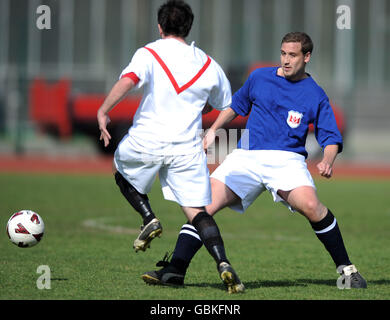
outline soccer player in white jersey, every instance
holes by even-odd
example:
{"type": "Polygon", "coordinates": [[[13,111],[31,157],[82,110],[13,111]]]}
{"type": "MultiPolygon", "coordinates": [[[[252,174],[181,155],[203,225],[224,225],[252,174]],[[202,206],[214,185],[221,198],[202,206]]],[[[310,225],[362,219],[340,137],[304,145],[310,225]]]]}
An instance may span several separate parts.
{"type": "MultiPolygon", "coordinates": [[[[248,145],[243,145],[243,137],[237,147],[211,175],[212,197],[212,204],[206,207],[207,212],[213,215],[226,206],[243,213],[263,191],[268,190],[272,195],[275,202],[282,202],[292,211],[297,211],[308,219],[316,235],[326,248],[334,262],[343,287],[364,288],[368,285],[349,259],[338,224],[332,213],[318,198],[313,180],[307,168],[305,160],[307,156],[305,145],[309,123],[314,124],[316,137],[324,152],[323,158],[317,165],[320,175],[327,178],[332,177],[332,167],[338,153],[342,150],[343,144],[328,97],[305,70],[305,66],[309,62],[313,48],[313,43],[307,34],[299,32],[287,33],[282,40],[281,49],[281,67],[260,68],[251,73],[244,85],[234,94],[231,106],[221,113],[204,138],[205,149],[215,140],[215,131],[238,116],[249,116],[246,127],[248,145]]],[[[158,271],[147,272],[143,276],[157,278],[160,284],[169,284],[171,276],[184,276],[192,258],[202,245],[201,239],[192,225],[186,222],[181,231],[171,261],[160,264],[165,267],[158,271]]]]}
{"type": "MultiPolygon", "coordinates": [[[[211,58],[192,43],[188,45],[185,40],[191,28],[194,17],[190,6],[182,1],[168,1],[158,9],[158,27],[161,38],[137,50],[130,63],[125,69],[100,108],[97,115],[101,136],[105,146],[109,144],[111,138],[107,128],[109,121],[108,112],[133,88],[143,89],[143,97],[134,117],[133,124],[116,149],[114,156],[113,166],[116,183],[124,196],[143,219],[143,227],[133,246],[136,252],[148,248],[151,241],[162,233],[162,227],[151,208],[147,196],[158,173],[165,199],[176,201],[182,208],[189,222],[193,225],[209,252],[216,261],[219,274],[230,293],[243,292],[244,287],[227,259],[223,242],[217,225],[212,217],[205,210],[205,206],[211,203],[211,191],[205,153],[202,146],[201,130],[202,126],[202,110],[209,105],[222,111],[231,105],[231,93],[230,84],[220,66],[211,58]]],[[[182,282],[180,275],[176,281],[182,282]]],[[[148,280],[153,283],[153,279],[148,280]]]]}

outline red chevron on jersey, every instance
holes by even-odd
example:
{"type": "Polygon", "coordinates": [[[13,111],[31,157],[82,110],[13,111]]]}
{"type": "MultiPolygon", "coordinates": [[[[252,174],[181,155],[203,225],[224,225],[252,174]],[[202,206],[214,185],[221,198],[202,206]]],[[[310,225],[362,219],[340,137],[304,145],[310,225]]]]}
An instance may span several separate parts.
{"type": "Polygon", "coordinates": [[[169,69],[164,62],[160,57],[153,49],[147,47],[143,47],[146,49],[154,56],[165,72],[170,80],[177,94],[179,94],[190,87],[192,85],[197,81],[206,70],[210,64],[211,60],[209,56],[207,56],[207,60],[205,64],[204,65],[194,77],[188,82],[182,86],[180,88],[176,81],[169,69]]]}

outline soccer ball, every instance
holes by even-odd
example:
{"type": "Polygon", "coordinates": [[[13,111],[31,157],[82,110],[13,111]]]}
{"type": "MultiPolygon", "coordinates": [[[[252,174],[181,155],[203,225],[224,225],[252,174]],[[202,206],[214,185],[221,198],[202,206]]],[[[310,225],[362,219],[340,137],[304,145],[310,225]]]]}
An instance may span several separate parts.
{"type": "Polygon", "coordinates": [[[11,241],[13,243],[19,247],[25,248],[34,246],[40,241],[43,236],[44,232],[44,224],[43,220],[36,212],[29,210],[22,210],[13,214],[8,221],[6,230],[7,234],[11,241]]]}

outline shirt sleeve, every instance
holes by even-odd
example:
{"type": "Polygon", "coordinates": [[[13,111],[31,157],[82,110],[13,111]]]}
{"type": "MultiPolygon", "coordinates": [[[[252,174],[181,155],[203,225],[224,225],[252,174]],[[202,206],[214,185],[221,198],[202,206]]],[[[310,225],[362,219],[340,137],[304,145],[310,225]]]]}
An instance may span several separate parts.
{"type": "Polygon", "coordinates": [[[209,96],[208,103],[214,108],[221,111],[227,109],[231,105],[232,99],[231,88],[230,83],[221,67],[213,60],[212,62],[215,66],[217,77],[217,82],[213,87],[211,91],[209,96]]]}
{"type": "Polygon", "coordinates": [[[326,97],[321,101],[316,119],[314,123],[315,131],[315,135],[318,142],[321,147],[324,148],[328,145],[338,145],[339,147],[338,152],[340,153],[343,148],[343,142],[342,137],[338,128],[333,110],[329,102],[329,99],[326,97]]]}
{"type": "Polygon", "coordinates": [[[136,51],[131,60],[129,64],[121,73],[119,78],[130,74],[134,74],[138,78],[138,82],[136,84],[137,89],[141,88],[144,84],[148,82],[150,78],[150,71],[151,67],[150,54],[143,48],[141,48],[136,51]]]}
{"type": "Polygon", "coordinates": [[[251,75],[246,81],[242,87],[233,95],[231,108],[238,114],[242,116],[246,116],[250,113],[252,105],[252,103],[250,97],[250,91],[251,75]]]}

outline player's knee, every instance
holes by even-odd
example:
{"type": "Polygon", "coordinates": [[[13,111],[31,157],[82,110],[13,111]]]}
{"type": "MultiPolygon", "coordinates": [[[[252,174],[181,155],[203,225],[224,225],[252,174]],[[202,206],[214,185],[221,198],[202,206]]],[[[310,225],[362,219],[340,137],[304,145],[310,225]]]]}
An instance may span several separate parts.
{"type": "Polygon", "coordinates": [[[301,209],[303,214],[311,221],[314,222],[319,221],[323,218],[322,216],[322,212],[321,207],[322,209],[321,203],[316,199],[307,199],[301,209]]]}
{"type": "Polygon", "coordinates": [[[206,206],[206,211],[212,216],[219,211],[224,208],[231,205],[239,202],[240,198],[227,186],[222,182],[214,178],[210,178],[211,189],[212,193],[212,203],[206,206]]]}

